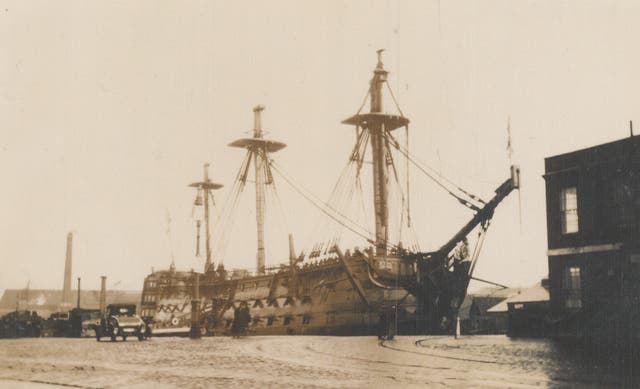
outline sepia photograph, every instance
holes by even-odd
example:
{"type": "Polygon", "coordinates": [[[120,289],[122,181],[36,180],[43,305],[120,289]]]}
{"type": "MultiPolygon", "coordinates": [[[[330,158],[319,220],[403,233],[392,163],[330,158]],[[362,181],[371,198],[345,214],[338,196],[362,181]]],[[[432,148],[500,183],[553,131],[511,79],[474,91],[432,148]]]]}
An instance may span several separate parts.
{"type": "Polygon", "coordinates": [[[640,388],[640,137],[640,2],[633,0],[330,0],[326,1],[260,0],[0,0],[0,339],[0,388],[640,388]]]}

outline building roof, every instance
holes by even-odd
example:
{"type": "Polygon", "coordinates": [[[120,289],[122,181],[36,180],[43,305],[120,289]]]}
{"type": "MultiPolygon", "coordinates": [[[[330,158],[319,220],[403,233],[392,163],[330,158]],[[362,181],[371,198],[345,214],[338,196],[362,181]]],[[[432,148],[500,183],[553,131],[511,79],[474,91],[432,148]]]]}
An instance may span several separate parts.
{"type": "Polygon", "coordinates": [[[530,288],[522,290],[522,291],[502,301],[490,308],[487,312],[508,312],[508,303],[519,303],[532,302],[549,301],[549,293],[548,289],[542,286],[540,282],[534,286],[530,288]]]}
{"type": "MultiPolygon", "coordinates": [[[[16,301],[19,305],[19,309],[37,311],[40,316],[44,316],[50,313],[60,310],[62,303],[62,290],[38,289],[6,289],[0,299],[0,314],[16,310],[16,301]]],[[[133,304],[139,305],[141,300],[141,292],[137,291],[108,290],[106,294],[106,304],[114,303],[133,304]]],[[[100,290],[82,290],[80,297],[80,307],[88,309],[98,309],[100,304],[100,290]]],[[[77,291],[72,291],[71,306],[67,308],[75,307],[77,300],[77,291]]]]}
{"type": "Polygon", "coordinates": [[[492,287],[487,287],[479,289],[475,292],[470,295],[477,297],[488,297],[501,298],[505,299],[519,293],[524,288],[506,288],[496,287],[490,286],[492,287]]]}
{"type": "Polygon", "coordinates": [[[470,318],[473,309],[473,315],[482,315],[490,308],[499,302],[518,293],[522,289],[516,288],[485,287],[487,288],[482,288],[473,293],[466,296],[460,308],[459,313],[460,319],[463,320],[470,318]]]}
{"type": "Polygon", "coordinates": [[[640,151],[640,136],[634,136],[625,138],[615,141],[586,148],[553,156],[545,158],[545,175],[576,168],[595,165],[603,163],[613,159],[631,155],[636,151],[640,151]]]}

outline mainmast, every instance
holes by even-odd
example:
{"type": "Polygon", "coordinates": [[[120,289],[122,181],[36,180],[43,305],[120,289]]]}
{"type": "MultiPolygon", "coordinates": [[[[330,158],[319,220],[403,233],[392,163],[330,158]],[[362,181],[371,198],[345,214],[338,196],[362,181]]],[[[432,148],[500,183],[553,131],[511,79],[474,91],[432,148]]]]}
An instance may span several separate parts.
{"type": "MultiPolygon", "coordinates": [[[[257,251],[256,260],[258,273],[263,275],[265,266],[264,228],[265,204],[265,177],[262,173],[265,165],[268,165],[265,152],[257,147],[254,155],[255,175],[256,207],[257,241],[257,251]]],[[[261,113],[266,107],[259,105],[253,109],[254,115],[254,128],[253,135],[254,139],[263,139],[263,134],[261,120],[261,113]]]]}
{"type": "MultiPolygon", "coordinates": [[[[208,174],[208,171],[210,164],[205,162],[204,167],[204,174],[203,181],[190,184],[189,186],[197,189],[197,194],[194,202],[194,206],[200,206],[204,205],[205,237],[206,257],[204,272],[206,273],[214,270],[214,269],[211,257],[210,236],[209,202],[212,198],[211,191],[219,189],[223,187],[223,185],[211,181],[208,174]]],[[[196,256],[199,252],[199,245],[200,229],[201,221],[197,219],[197,249],[196,256]]]]}
{"type": "Polygon", "coordinates": [[[257,274],[265,274],[265,251],[264,236],[265,202],[266,204],[265,191],[266,185],[273,184],[273,178],[269,162],[269,153],[278,151],[287,146],[283,143],[264,139],[261,118],[261,113],[266,107],[259,105],[253,108],[254,116],[254,121],[253,138],[248,138],[240,139],[230,144],[231,147],[246,148],[248,153],[247,157],[249,162],[247,168],[241,176],[240,179],[246,182],[246,176],[252,159],[254,160],[255,176],[256,204],[257,246],[256,262],[257,264],[257,274]]]}
{"type": "Polygon", "coordinates": [[[387,254],[388,231],[389,223],[388,194],[388,166],[391,157],[388,152],[388,146],[387,133],[404,126],[408,126],[409,120],[403,116],[388,114],[383,113],[382,87],[387,80],[388,73],[384,68],[381,56],[383,50],[377,50],[378,60],[373,77],[370,82],[370,112],[363,114],[359,113],[343,121],[344,124],[355,125],[363,130],[369,131],[371,141],[373,173],[373,186],[375,217],[375,237],[376,255],[383,256],[387,254]]]}

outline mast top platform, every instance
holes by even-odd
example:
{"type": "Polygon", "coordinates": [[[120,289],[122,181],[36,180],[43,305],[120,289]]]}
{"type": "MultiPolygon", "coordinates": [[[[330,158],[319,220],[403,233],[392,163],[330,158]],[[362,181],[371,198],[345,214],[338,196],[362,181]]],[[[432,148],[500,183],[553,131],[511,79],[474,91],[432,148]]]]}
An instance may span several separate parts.
{"type": "Polygon", "coordinates": [[[253,138],[243,138],[230,143],[228,146],[232,147],[263,150],[268,153],[276,152],[286,147],[286,144],[278,141],[268,140],[263,138],[264,133],[262,126],[261,112],[266,109],[264,105],[258,105],[253,108],[254,116],[254,127],[253,131],[254,135],[253,138]]]}
{"type": "Polygon", "coordinates": [[[276,152],[286,147],[286,144],[281,142],[259,138],[244,138],[235,141],[229,144],[230,147],[247,148],[257,148],[265,150],[267,152],[276,152]]]}
{"type": "Polygon", "coordinates": [[[374,130],[383,129],[386,131],[392,131],[401,127],[406,127],[409,123],[409,119],[403,116],[399,108],[400,115],[394,114],[390,114],[383,112],[382,85],[387,83],[387,78],[388,72],[384,69],[384,65],[382,61],[382,54],[385,50],[380,48],[377,52],[377,63],[373,72],[374,75],[370,82],[369,94],[371,99],[370,104],[370,113],[359,113],[342,121],[343,124],[354,125],[358,126],[364,129],[369,129],[374,130]]]}
{"type": "Polygon", "coordinates": [[[212,182],[209,178],[208,173],[208,169],[210,165],[208,162],[203,165],[204,169],[204,180],[200,182],[195,182],[188,185],[189,187],[200,188],[206,190],[215,190],[219,189],[223,187],[223,185],[218,183],[212,182]]]}
{"type": "Polygon", "coordinates": [[[224,186],[221,184],[216,183],[209,181],[207,182],[195,182],[188,185],[190,187],[206,189],[211,190],[216,190],[221,188],[224,186]]]}
{"type": "Polygon", "coordinates": [[[383,124],[386,131],[392,131],[409,124],[409,119],[403,116],[376,112],[369,112],[371,113],[357,114],[342,121],[343,124],[356,125],[362,128],[366,129],[370,127],[374,127],[379,124],[383,124]]]}

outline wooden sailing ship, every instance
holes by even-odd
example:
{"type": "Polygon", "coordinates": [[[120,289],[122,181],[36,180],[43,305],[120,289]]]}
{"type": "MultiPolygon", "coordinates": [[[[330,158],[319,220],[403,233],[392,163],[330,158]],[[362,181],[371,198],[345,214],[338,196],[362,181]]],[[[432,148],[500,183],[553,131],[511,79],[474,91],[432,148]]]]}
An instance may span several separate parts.
{"type": "MultiPolygon", "coordinates": [[[[487,202],[460,189],[447,191],[474,212],[472,218],[453,236],[436,251],[422,252],[414,246],[404,248],[401,242],[391,242],[389,231],[389,183],[399,179],[392,150],[419,166],[394,135],[394,131],[404,128],[408,131],[409,120],[398,107],[398,114],[385,113],[383,109],[383,88],[387,83],[388,72],[384,68],[379,50],[377,63],[368,91],[370,112],[359,112],[342,122],[356,128],[356,142],[349,161],[358,178],[362,169],[366,151],[371,149],[375,233],[370,237],[330,204],[314,204],[335,221],[361,235],[369,247],[342,251],[334,240],[320,250],[296,254],[291,236],[289,263],[268,270],[265,265],[264,217],[265,211],[265,189],[274,183],[273,171],[282,170],[269,156],[285,147],[284,143],[264,139],[261,120],[262,106],[255,107],[253,137],[235,141],[229,146],[247,149],[246,154],[231,195],[238,195],[246,183],[252,162],[255,170],[257,245],[257,272],[227,272],[223,266],[214,267],[210,244],[210,222],[209,209],[213,191],[222,187],[209,179],[206,164],[203,181],[189,185],[197,189],[195,205],[204,207],[206,263],[203,273],[178,271],[173,266],[168,270],[154,272],[145,277],[142,300],[142,315],[153,321],[154,335],[171,334],[227,334],[231,329],[235,312],[241,305],[249,307],[251,318],[249,329],[256,334],[312,334],[365,335],[375,333],[382,315],[392,311],[393,325],[397,333],[445,333],[453,331],[457,314],[471,279],[485,232],[499,203],[512,191],[519,187],[519,169],[512,165],[510,177],[496,189],[494,197],[487,202]],[[467,247],[467,235],[478,229],[480,237],[471,256],[467,247]]],[[[199,251],[201,222],[197,221],[197,246],[199,251]]]]}

